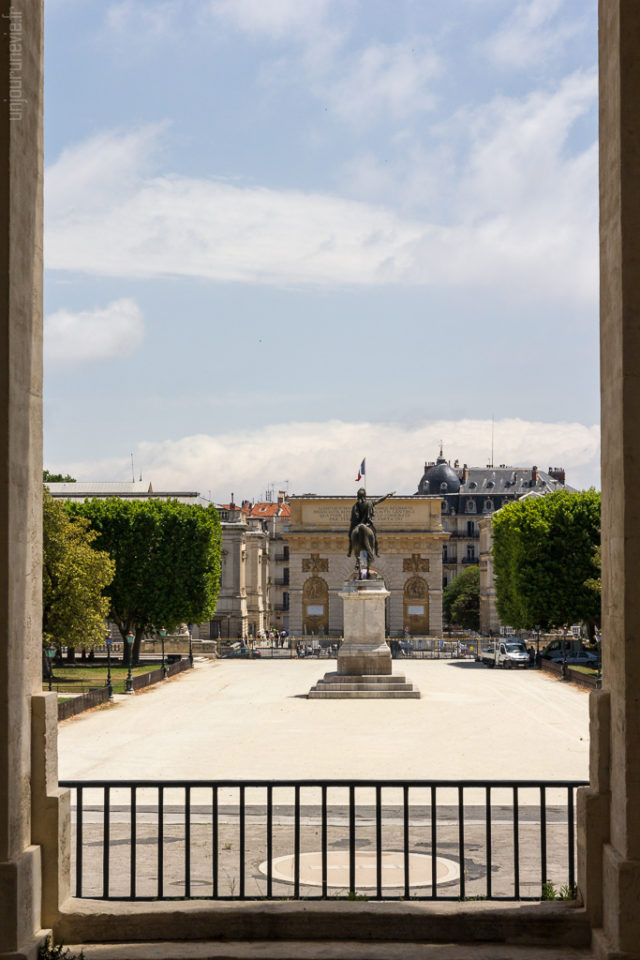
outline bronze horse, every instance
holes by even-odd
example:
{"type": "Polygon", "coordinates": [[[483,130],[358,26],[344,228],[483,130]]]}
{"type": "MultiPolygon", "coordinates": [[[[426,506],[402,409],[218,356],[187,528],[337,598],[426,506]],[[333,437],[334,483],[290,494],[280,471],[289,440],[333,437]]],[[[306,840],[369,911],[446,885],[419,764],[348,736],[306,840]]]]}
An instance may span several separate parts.
{"type": "Polygon", "coordinates": [[[356,559],[356,568],[359,578],[362,573],[361,564],[361,553],[365,551],[367,559],[367,572],[370,571],[373,563],[375,547],[375,532],[373,528],[365,523],[360,523],[352,529],[350,536],[350,541],[351,549],[356,559]]]}

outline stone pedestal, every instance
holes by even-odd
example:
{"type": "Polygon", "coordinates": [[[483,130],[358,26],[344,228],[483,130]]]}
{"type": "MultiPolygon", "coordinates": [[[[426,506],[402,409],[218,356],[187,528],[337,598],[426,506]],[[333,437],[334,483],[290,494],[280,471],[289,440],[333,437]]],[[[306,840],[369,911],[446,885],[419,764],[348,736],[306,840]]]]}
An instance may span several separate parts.
{"type": "Polygon", "coordinates": [[[389,594],[381,577],[368,580],[352,579],[346,582],[344,591],[339,594],[344,603],[344,639],[338,654],[338,673],[328,673],[309,691],[308,698],[420,698],[420,693],[402,676],[392,677],[392,662],[390,649],[385,640],[385,602],[389,594]]]}
{"type": "Polygon", "coordinates": [[[392,675],[391,655],[389,647],[385,640],[385,600],[390,595],[382,578],[369,580],[349,580],[339,595],[343,600],[344,639],[338,654],[338,674],[344,676],[381,675],[392,675]]]}

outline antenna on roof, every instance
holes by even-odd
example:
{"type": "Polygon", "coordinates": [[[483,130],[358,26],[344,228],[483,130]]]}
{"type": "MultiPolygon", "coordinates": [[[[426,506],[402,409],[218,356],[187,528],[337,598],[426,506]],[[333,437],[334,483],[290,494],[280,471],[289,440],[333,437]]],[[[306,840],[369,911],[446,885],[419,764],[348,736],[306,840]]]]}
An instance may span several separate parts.
{"type": "Polygon", "coordinates": [[[135,479],[134,462],[133,454],[131,451],[131,460],[132,478],[132,482],[135,483],[135,479]]]}
{"type": "Polygon", "coordinates": [[[492,421],[491,444],[491,467],[494,468],[494,414],[492,414],[492,421]]]}

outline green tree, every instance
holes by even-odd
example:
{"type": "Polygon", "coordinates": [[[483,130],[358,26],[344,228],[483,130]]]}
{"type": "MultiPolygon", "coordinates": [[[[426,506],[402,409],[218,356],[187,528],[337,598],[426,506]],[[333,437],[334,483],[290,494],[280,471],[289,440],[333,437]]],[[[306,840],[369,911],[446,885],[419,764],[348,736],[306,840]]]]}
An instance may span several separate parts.
{"type": "MultiPolygon", "coordinates": [[[[129,500],[109,498],[68,505],[72,514],[86,517],[97,535],[96,547],[107,551],[115,563],[115,577],[106,592],[110,600],[110,617],[117,625],[124,640],[131,633],[134,637],[132,656],[134,664],[139,662],[140,643],[144,634],[163,626],[170,630],[182,623],[201,622],[211,618],[215,610],[220,580],[221,529],[216,507],[182,504],[175,500],[129,500]]],[[[128,656],[125,642],[125,663],[128,656]]]]}
{"type": "Polygon", "coordinates": [[[581,492],[560,491],[542,497],[528,498],[508,504],[493,515],[492,522],[494,568],[497,597],[497,608],[502,622],[517,628],[530,629],[539,624],[543,629],[554,628],[581,621],[586,622],[591,632],[600,619],[600,596],[588,583],[599,577],[596,549],[600,540],[600,494],[593,489],[581,492]]]}
{"type": "Polygon", "coordinates": [[[89,529],[89,521],[82,518],[71,519],[63,502],[54,499],[45,487],[43,499],[43,614],[42,633],[44,646],[55,645],[58,649],[65,645],[71,648],[91,646],[104,641],[106,620],[110,603],[103,592],[112,580],[115,570],[114,565],[107,553],[95,549],[93,545],[97,535],[89,529]]]}
{"type": "Polygon", "coordinates": [[[71,475],[56,474],[49,472],[46,468],[43,471],[43,479],[44,483],[65,482],[76,482],[76,479],[70,476],[71,475]]]}
{"type": "Polygon", "coordinates": [[[479,630],[479,603],[480,593],[479,570],[478,566],[472,566],[465,570],[443,590],[443,610],[445,618],[448,623],[454,623],[470,630],[479,630]]]}

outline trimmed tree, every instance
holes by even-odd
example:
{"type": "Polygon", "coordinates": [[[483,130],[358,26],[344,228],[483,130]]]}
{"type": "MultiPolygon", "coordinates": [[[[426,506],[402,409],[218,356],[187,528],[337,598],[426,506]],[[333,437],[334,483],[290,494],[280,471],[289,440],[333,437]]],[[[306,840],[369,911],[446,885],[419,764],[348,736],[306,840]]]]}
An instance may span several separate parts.
{"type": "Polygon", "coordinates": [[[63,502],[54,499],[45,488],[43,499],[43,613],[42,634],[44,646],[55,645],[59,650],[64,644],[70,648],[87,647],[104,642],[105,624],[109,608],[109,600],[103,593],[113,579],[115,567],[108,554],[93,547],[97,536],[90,528],[89,521],[81,517],[71,520],[63,502]]]}
{"type": "MultiPolygon", "coordinates": [[[[138,664],[142,636],[164,625],[169,631],[182,623],[201,622],[211,618],[215,610],[220,581],[221,529],[216,507],[182,504],[175,500],[129,500],[109,498],[68,505],[72,514],[86,517],[97,535],[96,546],[107,551],[115,563],[115,577],[106,592],[110,600],[110,618],[116,623],[124,641],[130,633],[134,638],[132,660],[138,664]]],[[[128,660],[128,644],[124,643],[123,662],[128,660]]]]}
{"type": "Polygon", "coordinates": [[[582,621],[586,623],[591,633],[600,620],[600,597],[590,584],[599,576],[596,550],[600,541],[600,494],[592,489],[581,492],[560,491],[542,497],[528,498],[508,504],[494,514],[492,521],[494,566],[498,612],[502,622],[517,628],[532,629],[538,624],[544,629],[555,628],[582,621]]]}
{"type": "Polygon", "coordinates": [[[76,479],[69,475],[57,474],[49,472],[46,468],[43,471],[43,479],[44,483],[63,482],[76,482],[76,479]]]}
{"type": "Polygon", "coordinates": [[[443,590],[443,613],[448,623],[454,623],[470,630],[479,630],[479,601],[480,595],[479,568],[474,565],[465,570],[443,590]]]}

